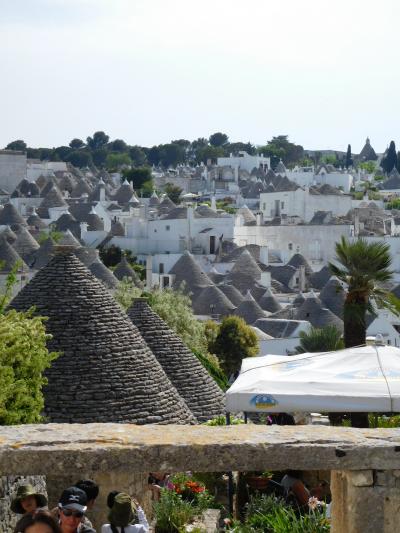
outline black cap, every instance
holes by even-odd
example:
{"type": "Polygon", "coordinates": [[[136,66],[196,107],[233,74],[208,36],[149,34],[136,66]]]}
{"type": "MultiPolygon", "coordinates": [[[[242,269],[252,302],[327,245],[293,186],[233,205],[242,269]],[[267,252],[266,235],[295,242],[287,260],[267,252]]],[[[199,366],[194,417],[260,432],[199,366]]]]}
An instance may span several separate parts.
{"type": "Polygon", "coordinates": [[[87,497],[84,491],[77,487],[73,486],[68,488],[64,490],[60,498],[58,506],[61,508],[70,509],[74,509],[83,512],[85,512],[87,508],[87,497]]]}

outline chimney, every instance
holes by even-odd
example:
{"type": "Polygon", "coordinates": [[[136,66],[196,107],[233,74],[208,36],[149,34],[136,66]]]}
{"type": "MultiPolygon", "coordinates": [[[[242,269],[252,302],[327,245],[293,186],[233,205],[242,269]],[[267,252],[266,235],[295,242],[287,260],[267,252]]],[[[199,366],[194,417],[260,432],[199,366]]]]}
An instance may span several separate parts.
{"type": "Polygon", "coordinates": [[[256,214],[256,225],[258,226],[262,226],[264,223],[263,217],[263,213],[261,212],[260,212],[256,214]]]}
{"type": "Polygon", "coordinates": [[[83,235],[87,233],[88,231],[88,224],[85,222],[81,222],[80,225],[81,234],[81,238],[83,238],[83,235]]]}
{"type": "Polygon", "coordinates": [[[271,273],[269,272],[264,271],[262,272],[261,273],[261,277],[259,281],[259,284],[266,288],[271,288],[271,273]]]}
{"type": "Polygon", "coordinates": [[[260,249],[260,262],[267,266],[269,265],[269,250],[268,246],[261,246],[260,249]]]}
{"type": "Polygon", "coordinates": [[[354,212],[354,235],[357,239],[358,238],[360,229],[360,226],[359,213],[358,209],[355,209],[354,212]]]}
{"type": "Polygon", "coordinates": [[[146,260],[146,289],[150,291],[152,287],[152,255],[147,255],[146,260]]]}
{"type": "Polygon", "coordinates": [[[299,288],[300,292],[304,292],[306,288],[305,265],[301,265],[299,269],[299,288]]]}
{"type": "Polygon", "coordinates": [[[211,199],[211,209],[215,211],[217,210],[216,201],[216,200],[215,196],[212,196],[211,199]]]}

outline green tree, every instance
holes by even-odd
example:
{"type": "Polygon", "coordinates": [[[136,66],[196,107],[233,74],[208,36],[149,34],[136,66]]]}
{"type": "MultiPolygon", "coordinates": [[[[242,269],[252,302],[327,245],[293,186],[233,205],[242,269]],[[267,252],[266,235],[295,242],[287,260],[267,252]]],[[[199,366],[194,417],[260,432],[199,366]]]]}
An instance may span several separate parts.
{"type": "Polygon", "coordinates": [[[77,150],[78,150],[84,147],[85,145],[85,144],[82,139],[77,138],[75,138],[70,141],[69,145],[72,149],[77,150]]]}
{"type": "Polygon", "coordinates": [[[237,143],[231,143],[227,144],[225,148],[227,153],[231,153],[235,155],[237,155],[239,151],[244,151],[251,155],[255,155],[256,153],[256,149],[254,145],[249,142],[247,143],[239,142],[235,142],[237,143]]]}
{"type": "Polygon", "coordinates": [[[104,148],[100,148],[93,150],[91,155],[94,164],[99,167],[103,167],[105,165],[108,154],[107,148],[103,147],[104,148]]]}
{"type": "Polygon", "coordinates": [[[228,136],[225,134],[220,132],[216,132],[209,137],[209,142],[211,146],[216,147],[222,147],[228,143],[228,136]]]}
{"type": "Polygon", "coordinates": [[[376,169],[376,163],[373,161],[366,161],[359,164],[359,167],[369,174],[372,174],[376,169]]]}
{"type": "Polygon", "coordinates": [[[122,173],[124,179],[127,179],[132,185],[134,189],[139,190],[143,187],[144,183],[152,180],[151,168],[147,166],[137,167],[129,169],[124,169],[122,173]]]}
{"type": "Polygon", "coordinates": [[[24,151],[28,148],[27,147],[26,143],[22,140],[16,140],[14,141],[9,143],[6,147],[7,150],[24,151]]]}
{"type": "Polygon", "coordinates": [[[144,151],[138,146],[133,146],[129,148],[129,155],[132,161],[132,163],[136,166],[143,166],[146,162],[146,155],[144,151]]]}
{"type": "Polygon", "coordinates": [[[59,146],[53,150],[53,157],[55,153],[61,161],[65,161],[69,154],[71,153],[72,149],[68,146],[59,146]]]}
{"type": "Polygon", "coordinates": [[[128,154],[129,153],[110,153],[107,155],[106,162],[106,166],[108,170],[117,170],[121,168],[123,166],[130,166],[131,164],[131,160],[128,154]]]}
{"type": "Polygon", "coordinates": [[[185,162],[185,148],[178,144],[171,143],[169,144],[162,145],[161,152],[161,158],[160,162],[166,168],[171,166],[174,167],[181,163],[185,162]]]}
{"type": "Polygon", "coordinates": [[[121,139],[117,139],[113,141],[109,144],[109,146],[110,150],[114,152],[121,152],[119,153],[127,152],[128,148],[127,144],[121,139]]]}
{"type": "Polygon", "coordinates": [[[180,203],[180,196],[183,191],[183,189],[171,183],[166,183],[164,190],[168,197],[176,204],[180,203]]]}
{"type": "Polygon", "coordinates": [[[66,161],[71,163],[74,166],[80,168],[89,167],[92,162],[91,154],[85,150],[74,150],[66,157],[66,161]]]}
{"type": "Polygon", "coordinates": [[[237,372],[240,368],[242,359],[257,355],[259,348],[259,344],[257,336],[253,329],[241,318],[236,316],[229,316],[224,318],[219,328],[219,331],[214,342],[210,346],[211,350],[218,358],[224,371],[228,376],[237,372]]]}
{"type": "Polygon", "coordinates": [[[107,135],[102,131],[98,131],[94,133],[93,137],[87,137],[87,144],[90,149],[95,150],[105,147],[108,144],[109,140],[109,136],[107,135]]]}
{"type": "Polygon", "coordinates": [[[351,150],[351,145],[349,144],[347,148],[345,163],[345,165],[346,169],[347,169],[353,165],[353,162],[351,150]]]}
{"type": "Polygon", "coordinates": [[[304,150],[301,145],[297,145],[289,141],[287,135],[280,135],[275,137],[274,137],[264,146],[258,147],[258,152],[270,157],[272,166],[275,166],[281,158],[286,166],[287,165],[299,162],[304,156],[304,150]]]}
{"type": "Polygon", "coordinates": [[[4,314],[0,314],[0,425],[31,423],[41,422],[41,415],[44,405],[42,387],[47,383],[47,379],[43,376],[43,372],[59,354],[47,351],[46,342],[52,337],[45,332],[44,317],[34,317],[31,312],[18,312],[13,309],[4,314]]]}
{"type": "Polygon", "coordinates": [[[335,351],[344,348],[344,343],[340,332],[334,325],[329,325],[319,329],[312,327],[309,332],[301,331],[300,334],[300,344],[296,349],[297,353],[320,352],[335,351]]]}
{"type": "Polygon", "coordinates": [[[225,152],[222,147],[206,146],[199,149],[196,154],[196,159],[198,163],[202,162],[206,164],[209,159],[213,162],[216,162],[217,158],[225,156],[225,152]]]}
{"type": "Polygon", "coordinates": [[[162,155],[162,147],[160,146],[153,146],[149,151],[147,155],[147,159],[150,165],[154,165],[156,166],[160,164],[162,155]]]}
{"type": "MultiPolygon", "coordinates": [[[[386,290],[381,286],[392,279],[390,245],[384,242],[371,242],[361,239],[351,242],[343,237],[336,245],[336,254],[335,263],[328,263],[333,275],[337,276],[339,280],[347,284],[343,315],[344,321],[344,343],[346,348],[363,345],[366,341],[366,313],[374,311],[374,304],[380,308],[387,308],[396,313],[396,299],[386,290]]],[[[368,417],[366,413],[352,413],[352,425],[360,427],[368,427],[368,417]]]]}
{"type": "Polygon", "coordinates": [[[381,165],[384,170],[386,174],[388,174],[392,171],[395,166],[397,167],[397,156],[396,149],[394,141],[391,141],[389,147],[382,160],[381,165]]]}

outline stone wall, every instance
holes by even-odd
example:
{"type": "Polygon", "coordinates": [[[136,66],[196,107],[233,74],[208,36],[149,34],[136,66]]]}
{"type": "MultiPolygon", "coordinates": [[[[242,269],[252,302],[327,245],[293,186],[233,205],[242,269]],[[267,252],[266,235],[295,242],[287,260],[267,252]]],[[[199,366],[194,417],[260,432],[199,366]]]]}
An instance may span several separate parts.
{"type": "Polygon", "coordinates": [[[10,507],[13,494],[16,492],[19,485],[30,483],[36,488],[39,493],[46,494],[46,485],[44,476],[0,476],[0,533],[12,533],[17,521],[20,516],[11,512],[10,507]]]}

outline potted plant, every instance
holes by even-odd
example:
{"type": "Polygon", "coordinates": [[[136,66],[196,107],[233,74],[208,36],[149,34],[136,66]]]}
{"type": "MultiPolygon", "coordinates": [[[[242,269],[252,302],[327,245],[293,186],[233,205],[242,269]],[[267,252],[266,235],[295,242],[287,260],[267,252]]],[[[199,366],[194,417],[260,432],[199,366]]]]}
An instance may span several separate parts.
{"type": "Polygon", "coordinates": [[[246,481],[250,488],[255,490],[262,491],[266,489],[268,485],[269,481],[272,477],[272,472],[268,471],[264,471],[262,472],[249,472],[246,477],[246,481]]]}

